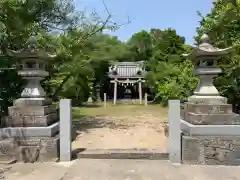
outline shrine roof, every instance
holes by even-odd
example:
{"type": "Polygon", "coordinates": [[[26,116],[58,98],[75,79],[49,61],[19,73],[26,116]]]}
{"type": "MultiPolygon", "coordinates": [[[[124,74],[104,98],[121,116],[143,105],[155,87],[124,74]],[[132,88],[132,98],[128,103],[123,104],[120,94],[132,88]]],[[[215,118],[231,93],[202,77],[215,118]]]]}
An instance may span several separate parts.
{"type": "Polygon", "coordinates": [[[115,62],[111,63],[110,67],[109,68],[109,77],[114,78],[143,78],[145,70],[144,71],[143,64],[145,62],[141,61],[136,61],[138,62],[115,62]]]}

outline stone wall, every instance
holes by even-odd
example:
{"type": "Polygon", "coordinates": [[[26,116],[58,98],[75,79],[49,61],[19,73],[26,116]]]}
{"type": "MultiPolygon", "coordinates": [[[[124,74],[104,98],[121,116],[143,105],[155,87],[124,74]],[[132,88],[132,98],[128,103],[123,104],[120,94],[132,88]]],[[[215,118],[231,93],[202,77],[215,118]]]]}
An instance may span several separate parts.
{"type": "Polygon", "coordinates": [[[183,135],[182,138],[182,163],[186,164],[219,165],[239,165],[240,163],[240,136],[189,136],[183,135]]]}

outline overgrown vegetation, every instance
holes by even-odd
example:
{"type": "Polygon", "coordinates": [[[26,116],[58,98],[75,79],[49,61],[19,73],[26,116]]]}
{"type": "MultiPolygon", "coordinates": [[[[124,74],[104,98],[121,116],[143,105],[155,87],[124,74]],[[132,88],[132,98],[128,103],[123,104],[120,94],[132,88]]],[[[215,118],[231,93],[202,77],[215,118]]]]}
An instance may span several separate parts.
{"type": "MultiPolygon", "coordinates": [[[[56,99],[60,97],[68,98],[72,98],[76,104],[80,104],[88,99],[90,88],[100,84],[102,94],[108,87],[108,81],[107,77],[108,65],[109,61],[139,61],[144,60],[146,68],[148,72],[146,76],[147,84],[155,98],[154,101],[166,104],[167,100],[175,98],[184,100],[192,93],[196,86],[198,80],[192,72],[192,63],[181,55],[188,52],[192,49],[185,43],[185,39],[181,36],[173,29],[152,29],[148,32],[144,30],[132,35],[128,42],[122,42],[115,37],[103,33],[104,29],[113,30],[121,27],[114,21],[105,4],[103,3],[109,15],[104,19],[95,12],[90,15],[83,12],[75,11],[72,0],[41,0],[37,1],[23,0],[2,0],[0,3],[0,48],[1,52],[0,61],[0,68],[16,67],[16,60],[9,58],[6,52],[7,49],[19,50],[23,48],[29,37],[33,32],[37,34],[39,48],[42,48],[49,52],[57,55],[49,69],[51,76],[44,81],[43,83],[49,95],[56,99]]],[[[219,0],[215,2],[211,11],[206,17],[202,17],[199,28],[197,28],[198,35],[196,38],[196,43],[203,33],[208,33],[214,45],[223,48],[233,45],[236,50],[232,56],[221,60],[219,64],[224,69],[224,73],[216,79],[215,83],[221,94],[230,98],[233,103],[238,102],[240,97],[239,93],[240,83],[238,79],[239,72],[240,34],[240,5],[239,1],[234,5],[225,0],[219,0]]],[[[1,86],[0,92],[2,112],[6,112],[6,108],[11,104],[13,99],[17,98],[21,92],[22,80],[17,74],[17,69],[13,70],[2,70],[0,81],[1,86]]]]}

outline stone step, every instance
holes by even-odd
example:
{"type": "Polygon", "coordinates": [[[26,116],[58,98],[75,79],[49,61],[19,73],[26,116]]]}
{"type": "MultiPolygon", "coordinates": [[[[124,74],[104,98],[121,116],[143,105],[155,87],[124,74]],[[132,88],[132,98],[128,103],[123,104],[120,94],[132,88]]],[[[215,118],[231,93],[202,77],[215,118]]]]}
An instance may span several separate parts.
{"type": "Polygon", "coordinates": [[[12,106],[8,108],[8,112],[9,116],[42,116],[52,113],[56,112],[56,105],[52,104],[53,105],[41,106],[12,106]]]}
{"type": "Polygon", "coordinates": [[[73,156],[75,156],[75,158],[81,158],[94,159],[139,159],[158,160],[168,160],[169,153],[164,149],[151,149],[139,148],[136,148],[132,149],[85,149],[81,149],[79,150],[77,149],[73,151],[73,156]]]}
{"type": "Polygon", "coordinates": [[[187,102],[184,104],[184,108],[185,112],[189,112],[199,114],[229,114],[227,113],[232,114],[232,105],[230,104],[216,104],[212,105],[206,104],[195,104],[187,102]]]}
{"type": "Polygon", "coordinates": [[[189,113],[185,114],[185,118],[184,120],[192,124],[197,125],[229,125],[240,124],[240,115],[238,114],[233,113],[225,114],[199,114],[188,112],[189,113]]]}
{"type": "Polygon", "coordinates": [[[52,113],[47,115],[41,116],[8,116],[4,118],[4,126],[7,127],[44,127],[49,125],[57,121],[58,120],[58,116],[57,113],[52,113]]]}
{"type": "MultiPolygon", "coordinates": [[[[138,99],[117,99],[116,104],[129,104],[136,105],[140,105],[140,100],[138,99]]],[[[144,105],[145,101],[146,100],[142,99],[142,105],[144,105]]],[[[113,100],[111,100],[107,102],[111,104],[112,102],[113,104],[113,100]]]]}

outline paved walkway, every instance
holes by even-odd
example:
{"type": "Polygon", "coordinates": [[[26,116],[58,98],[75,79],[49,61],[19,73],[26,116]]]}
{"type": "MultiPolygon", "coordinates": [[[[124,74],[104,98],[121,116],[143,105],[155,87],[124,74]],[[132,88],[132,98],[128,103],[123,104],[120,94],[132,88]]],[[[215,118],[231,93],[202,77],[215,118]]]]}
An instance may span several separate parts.
{"type": "Polygon", "coordinates": [[[27,164],[0,165],[1,169],[5,171],[0,174],[6,180],[160,180],[216,180],[240,180],[240,167],[234,167],[226,166],[228,167],[218,166],[199,166],[177,165],[173,165],[165,161],[141,160],[102,160],[84,159],[80,159],[82,160],[77,160],[70,163],[49,163],[27,164]]]}

